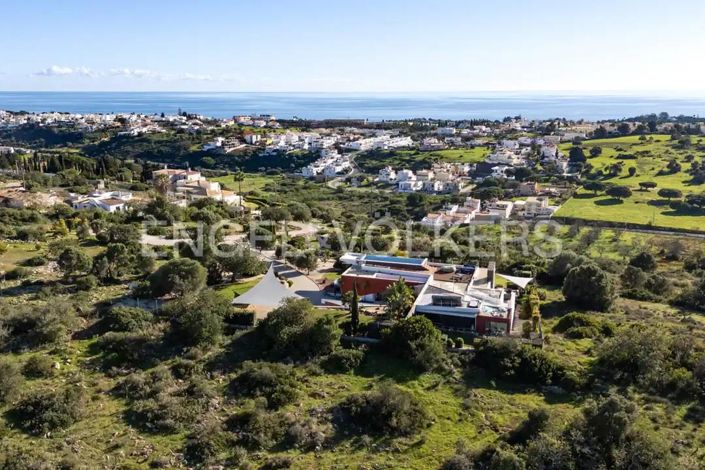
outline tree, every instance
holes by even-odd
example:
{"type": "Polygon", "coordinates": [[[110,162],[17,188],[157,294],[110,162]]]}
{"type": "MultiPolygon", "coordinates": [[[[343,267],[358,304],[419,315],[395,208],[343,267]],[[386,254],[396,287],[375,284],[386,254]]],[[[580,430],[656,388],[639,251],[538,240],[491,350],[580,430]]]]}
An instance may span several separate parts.
{"type": "Polygon", "coordinates": [[[575,163],[585,163],[587,160],[582,147],[574,146],[569,149],[569,158],[570,162],[575,163]]]}
{"type": "Polygon", "coordinates": [[[410,362],[418,369],[424,371],[434,370],[442,365],[446,356],[444,346],[440,332],[427,317],[416,315],[397,322],[384,339],[385,346],[395,355],[410,362]]]}
{"type": "Polygon", "coordinates": [[[669,201],[674,198],[681,198],[683,194],[682,193],[681,191],[676,189],[663,188],[658,191],[658,196],[669,200],[669,201]]]}
{"type": "Polygon", "coordinates": [[[502,188],[495,186],[491,186],[489,187],[484,187],[473,191],[473,195],[477,198],[484,201],[502,198],[504,195],[504,191],[502,188]]]}
{"type": "Polygon", "coordinates": [[[233,181],[237,183],[238,183],[238,194],[240,197],[239,202],[240,210],[242,211],[243,198],[242,189],[242,182],[244,181],[245,177],[245,173],[242,173],[244,172],[238,170],[238,171],[234,173],[233,177],[233,181]]]}
{"type": "Polygon", "coordinates": [[[360,319],[359,314],[359,298],[356,283],[354,283],[349,305],[349,309],[351,317],[350,324],[351,331],[351,335],[355,336],[358,332],[360,319]]]}
{"type": "Polygon", "coordinates": [[[592,191],[595,196],[596,196],[598,192],[604,191],[606,187],[604,183],[597,181],[588,181],[583,184],[583,187],[585,190],[592,191]]]}
{"type": "Polygon", "coordinates": [[[93,267],[93,271],[96,276],[101,279],[117,279],[126,274],[132,266],[134,259],[127,246],[122,243],[112,243],[107,246],[105,251],[94,260],[93,267]]]}
{"type": "Polygon", "coordinates": [[[215,346],[222,335],[224,319],[228,316],[232,309],[228,300],[211,289],[204,289],[197,293],[186,295],[167,304],[164,310],[166,315],[171,318],[173,331],[188,344],[198,346],[215,346]]]}
{"type": "Polygon", "coordinates": [[[164,174],[159,174],[154,177],[153,182],[155,188],[158,193],[163,196],[167,194],[170,184],[169,177],[164,174]]]}
{"type": "Polygon", "coordinates": [[[591,146],[589,153],[591,157],[596,157],[602,154],[602,148],[598,146],[593,146],[592,148],[591,146]]]}
{"type": "Polygon", "coordinates": [[[631,131],[631,126],[627,123],[625,122],[620,124],[617,128],[617,130],[620,134],[624,135],[628,135],[631,131]]]}
{"type": "Polygon", "coordinates": [[[90,226],[86,220],[82,219],[76,228],[76,233],[79,240],[86,240],[92,236],[92,234],[90,226]]]}
{"type": "Polygon", "coordinates": [[[621,200],[630,197],[632,193],[631,189],[627,186],[614,185],[616,186],[611,186],[606,190],[606,194],[614,198],[621,200]]]}
{"type": "Polygon", "coordinates": [[[332,317],[316,317],[313,312],[313,307],[307,299],[286,299],[281,305],[268,314],[266,319],[258,323],[257,332],[263,344],[265,350],[275,356],[282,357],[299,357],[308,359],[328,354],[336,348],[341,333],[332,317]]]}
{"type": "Polygon", "coordinates": [[[605,311],[611,306],[616,294],[615,284],[611,276],[595,264],[591,263],[586,263],[571,269],[565,279],[562,290],[566,300],[577,305],[587,308],[601,311],[605,311]]]}
{"type": "Polygon", "coordinates": [[[643,182],[639,182],[639,185],[642,190],[645,191],[656,188],[657,187],[657,183],[656,182],[648,181],[641,181],[643,182]]]}
{"type": "Polygon", "coordinates": [[[68,228],[64,219],[59,219],[59,220],[55,222],[52,226],[52,231],[55,236],[59,237],[63,237],[67,236],[69,232],[68,228]]]}
{"type": "Polygon", "coordinates": [[[634,177],[635,176],[637,172],[637,168],[632,166],[628,168],[628,173],[630,177],[634,177]]]}
{"type": "Polygon", "coordinates": [[[66,247],[60,254],[57,260],[57,264],[67,278],[76,275],[84,274],[90,271],[92,266],[92,258],[77,247],[66,247]]]}
{"type": "Polygon", "coordinates": [[[170,294],[182,295],[187,292],[193,293],[199,291],[205,286],[206,280],[206,270],[201,264],[194,260],[186,258],[181,258],[170,260],[149,276],[148,280],[153,297],[161,297],[170,294]]]}
{"type": "Polygon", "coordinates": [[[218,262],[222,265],[223,269],[231,273],[233,282],[237,279],[246,276],[253,276],[264,273],[265,263],[258,258],[252,251],[246,248],[237,247],[229,252],[227,256],[218,259],[218,262]]]}
{"type": "Polygon", "coordinates": [[[573,268],[583,264],[589,259],[570,250],[565,250],[553,259],[548,267],[547,272],[548,275],[553,281],[562,282],[570,270],[573,268]]]}
{"type": "Polygon", "coordinates": [[[631,259],[629,264],[632,266],[637,267],[643,270],[643,271],[650,272],[655,270],[657,266],[657,261],[655,257],[649,252],[643,251],[631,259]]]}
{"type": "Polygon", "coordinates": [[[385,295],[385,311],[388,316],[393,319],[401,319],[407,314],[414,301],[414,297],[413,290],[406,284],[404,280],[400,277],[398,281],[391,285],[385,295]]]}

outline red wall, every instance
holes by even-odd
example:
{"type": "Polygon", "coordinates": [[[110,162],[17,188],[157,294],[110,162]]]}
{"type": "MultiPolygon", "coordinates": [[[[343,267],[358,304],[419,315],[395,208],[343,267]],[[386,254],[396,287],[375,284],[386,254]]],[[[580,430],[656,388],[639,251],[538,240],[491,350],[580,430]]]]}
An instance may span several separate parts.
{"type": "Polygon", "coordinates": [[[510,324],[509,319],[503,318],[489,317],[478,315],[475,323],[476,331],[480,334],[485,334],[489,333],[489,322],[500,323],[504,323],[506,326],[506,334],[510,334],[510,324]]]}
{"type": "MultiPolygon", "coordinates": [[[[380,294],[387,290],[397,280],[384,279],[362,278],[342,275],[340,285],[342,294],[349,292],[353,289],[353,284],[357,285],[358,296],[362,296],[370,294],[380,294]]],[[[420,284],[406,281],[407,284],[412,288],[420,284]]]]}

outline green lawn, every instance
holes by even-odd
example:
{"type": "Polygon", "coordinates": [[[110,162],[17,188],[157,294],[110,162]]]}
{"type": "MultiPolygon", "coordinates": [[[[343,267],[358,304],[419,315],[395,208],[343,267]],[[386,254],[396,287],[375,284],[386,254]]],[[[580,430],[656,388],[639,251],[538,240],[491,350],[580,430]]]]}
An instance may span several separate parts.
{"type": "MultiPolygon", "coordinates": [[[[690,184],[691,176],[685,172],[691,166],[685,159],[687,155],[692,155],[699,161],[705,153],[695,148],[703,142],[699,137],[692,137],[693,146],[689,149],[681,149],[675,147],[669,136],[661,135],[653,135],[651,140],[641,141],[635,136],[585,141],[583,146],[587,155],[593,146],[602,147],[602,154],[594,158],[588,158],[588,162],[597,170],[606,170],[608,166],[621,161],[624,165],[619,175],[602,179],[604,183],[629,186],[634,194],[623,201],[616,200],[602,193],[595,194],[581,189],[558,211],[557,216],[579,219],[629,223],[694,230],[702,230],[705,219],[700,215],[681,214],[669,208],[665,200],[658,197],[657,193],[659,188],[668,188],[679,189],[685,194],[705,191],[705,186],[690,184]],[[682,170],[674,174],[657,175],[672,158],[676,160],[682,165],[682,170]],[[650,191],[640,191],[638,182],[652,181],[657,183],[657,188],[650,191]],[[620,154],[638,154],[637,159],[618,159],[614,157],[620,154]],[[634,176],[629,175],[629,167],[637,168],[634,176]]],[[[562,150],[567,153],[572,144],[561,144],[562,150]]]]}
{"type": "Polygon", "coordinates": [[[1,254],[0,255],[0,271],[8,271],[20,265],[25,261],[31,258],[42,254],[44,250],[36,250],[36,243],[25,243],[19,242],[17,243],[6,243],[7,251],[1,254]]]}
{"type": "Polygon", "coordinates": [[[246,292],[257,284],[260,280],[262,276],[257,277],[246,281],[238,282],[217,288],[217,292],[228,300],[232,300],[236,296],[241,295],[246,292]]]}

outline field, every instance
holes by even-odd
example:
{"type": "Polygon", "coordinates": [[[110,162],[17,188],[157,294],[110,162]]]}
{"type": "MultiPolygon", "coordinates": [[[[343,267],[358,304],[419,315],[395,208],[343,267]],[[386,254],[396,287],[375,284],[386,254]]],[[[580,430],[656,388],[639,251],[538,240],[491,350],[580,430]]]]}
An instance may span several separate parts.
{"type": "MultiPolygon", "coordinates": [[[[697,162],[705,153],[697,148],[702,144],[701,138],[693,138],[691,149],[676,148],[676,143],[670,140],[670,136],[654,135],[652,140],[642,141],[636,136],[585,141],[583,145],[586,155],[593,146],[602,147],[602,155],[592,158],[588,157],[588,162],[597,170],[606,170],[608,166],[620,162],[625,163],[617,176],[603,178],[603,182],[618,185],[626,185],[632,189],[633,195],[621,201],[599,193],[595,195],[591,192],[581,189],[558,211],[557,216],[577,219],[639,224],[648,226],[694,230],[703,230],[703,217],[699,215],[681,214],[669,208],[665,201],[657,196],[658,190],[662,188],[678,189],[687,194],[705,191],[704,186],[690,184],[691,176],[686,172],[690,165],[686,160],[686,155],[693,155],[697,162]],[[681,171],[671,174],[658,174],[672,158],[681,164],[681,171]],[[647,191],[639,190],[638,182],[652,181],[657,183],[657,188],[647,191]],[[618,154],[637,154],[637,159],[615,159],[618,154]],[[637,168],[633,177],[629,175],[629,167],[637,168]]],[[[562,144],[561,148],[566,155],[572,144],[562,144]]]]}
{"type": "Polygon", "coordinates": [[[402,150],[383,152],[371,152],[361,155],[356,158],[356,162],[364,171],[375,173],[385,166],[391,166],[398,170],[407,168],[414,170],[429,168],[433,162],[446,162],[475,163],[483,161],[489,154],[490,152],[485,146],[465,149],[450,149],[434,151],[402,150]]]}
{"type": "Polygon", "coordinates": [[[260,191],[266,184],[278,181],[282,178],[278,176],[272,176],[256,173],[245,173],[245,179],[240,183],[234,181],[232,174],[218,177],[210,178],[210,180],[221,183],[221,184],[225,189],[233,191],[238,191],[241,186],[243,194],[253,191],[260,191]]]}

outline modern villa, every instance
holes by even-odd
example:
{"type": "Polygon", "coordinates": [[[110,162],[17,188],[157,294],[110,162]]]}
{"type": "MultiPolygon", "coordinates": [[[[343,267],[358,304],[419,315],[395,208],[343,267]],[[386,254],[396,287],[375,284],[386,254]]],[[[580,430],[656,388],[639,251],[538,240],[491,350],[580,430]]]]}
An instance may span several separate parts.
{"type": "Polygon", "coordinates": [[[424,315],[442,329],[465,330],[485,334],[510,334],[514,324],[516,301],[516,291],[495,286],[495,265],[491,261],[487,267],[445,266],[429,262],[427,258],[413,258],[354,253],[347,253],[340,258],[341,263],[349,266],[340,278],[340,288],[342,293],[350,292],[354,286],[364,302],[379,302],[389,287],[401,279],[415,291],[416,299],[408,315],[424,315]]]}

